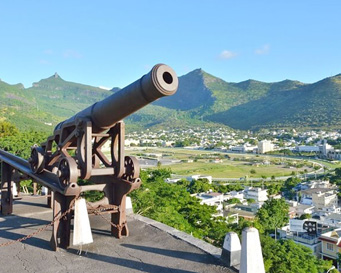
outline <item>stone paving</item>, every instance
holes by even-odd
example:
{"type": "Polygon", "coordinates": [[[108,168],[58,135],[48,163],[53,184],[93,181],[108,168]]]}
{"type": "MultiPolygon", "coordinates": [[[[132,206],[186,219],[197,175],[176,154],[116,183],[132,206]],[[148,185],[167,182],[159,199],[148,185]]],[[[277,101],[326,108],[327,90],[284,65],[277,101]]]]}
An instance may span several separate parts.
{"type": "MultiPolygon", "coordinates": [[[[22,243],[16,243],[10,246],[0,248],[0,272],[8,272],[12,273],[23,272],[104,272],[167,272],[178,273],[201,272],[235,272],[223,265],[217,258],[219,250],[201,241],[167,226],[144,217],[131,214],[128,218],[128,225],[130,232],[130,236],[119,240],[110,235],[110,226],[100,216],[90,216],[91,225],[94,243],[83,247],[81,253],[78,247],[71,246],[68,250],[61,249],[55,252],[51,250],[49,243],[51,235],[51,228],[22,243]]],[[[14,215],[6,216],[0,215],[0,244],[8,241],[17,239],[31,233],[50,222],[52,218],[52,211],[45,205],[46,199],[42,197],[25,197],[14,202],[14,215]]]]}

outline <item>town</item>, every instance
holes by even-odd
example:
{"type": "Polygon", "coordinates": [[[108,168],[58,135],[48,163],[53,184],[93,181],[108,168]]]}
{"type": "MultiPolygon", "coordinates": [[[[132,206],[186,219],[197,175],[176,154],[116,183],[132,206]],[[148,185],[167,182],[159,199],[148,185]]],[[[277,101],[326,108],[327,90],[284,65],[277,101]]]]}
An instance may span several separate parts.
{"type": "MultiPolygon", "coordinates": [[[[220,216],[225,218],[228,223],[237,223],[240,218],[253,221],[257,212],[267,200],[284,198],[289,207],[288,217],[289,221],[285,226],[276,226],[276,231],[272,236],[276,239],[291,239],[296,243],[309,247],[317,258],[331,260],[339,267],[340,260],[341,224],[341,208],[338,199],[338,185],[330,182],[328,174],[333,172],[335,168],[327,168],[322,162],[338,165],[341,158],[340,142],[341,132],[314,131],[298,132],[294,130],[265,131],[260,133],[234,131],[222,128],[212,129],[191,128],[186,130],[162,130],[154,132],[148,130],[142,133],[131,133],[127,135],[126,144],[128,151],[134,150],[147,151],[147,147],[176,147],[191,150],[211,151],[215,163],[219,164],[223,161],[218,158],[219,152],[230,157],[235,154],[280,155],[301,160],[305,158],[318,160],[311,168],[315,167],[314,175],[310,176],[301,172],[301,177],[298,172],[283,178],[294,182],[290,187],[286,187],[286,181],[279,182],[278,177],[254,179],[263,184],[251,185],[249,179],[231,179],[224,182],[210,175],[200,174],[193,174],[186,176],[180,176],[174,175],[165,182],[170,183],[192,183],[198,181],[211,185],[239,185],[239,189],[223,192],[214,191],[210,187],[208,191],[191,193],[201,201],[201,203],[216,207],[215,217],[220,216]],[[275,192],[264,185],[264,181],[280,183],[285,190],[275,192]],[[316,170],[322,170],[317,174],[316,170]]],[[[140,153],[140,161],[144,168],[155,167],[162,164],[172,166],[185,161],[164,159],[162,153],[146,153],[140,153]]]]}
{"type": "Polygon", "coordinates": [[[167,147],[184,147],[194,149],[200,149],[222,151],[227,151],[245,153],[258,153],[262,154],[277,151],[298,153],[302,153],[306,155],[315,155],[320,158],[334,160],[341,160],[341,149],[334,148],[332,145],[328,144],[327,140],[337,145],[341,144],[341,131],[316,131],[296,132],[294,129],[289,131],[283,130],[265,130],[259,133],[252,132],[236,131],[226,128],[202,128],[198,127],[194,128],[152,131],[138,132],[132,132],[126,135],[125,145],[129,147],[136,146],[167,147]]]}

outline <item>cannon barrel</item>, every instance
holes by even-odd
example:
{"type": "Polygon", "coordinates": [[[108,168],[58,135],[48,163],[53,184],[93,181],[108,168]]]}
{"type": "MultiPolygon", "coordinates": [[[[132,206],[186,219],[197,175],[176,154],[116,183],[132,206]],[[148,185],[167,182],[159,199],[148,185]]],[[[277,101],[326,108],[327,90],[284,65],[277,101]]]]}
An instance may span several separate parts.
{"type": "Polygon", "coordinates": [[[164,64],[156,64],[149,73],[143,76],[138,80],[111,95],[103,100],[98,102],[78,113],[69,119],[58,124],[55,129],[56,130],[60,129],[65,123],[73,123],[79,120],[88,119],[92,121],[94,133],[98,133],[110,128],[119,121],[140,109],[150,103],[164,96],[168,96],[173,94],[177,91],[178,85],[178,79],[176,74],[172,68],[164,64]]]}

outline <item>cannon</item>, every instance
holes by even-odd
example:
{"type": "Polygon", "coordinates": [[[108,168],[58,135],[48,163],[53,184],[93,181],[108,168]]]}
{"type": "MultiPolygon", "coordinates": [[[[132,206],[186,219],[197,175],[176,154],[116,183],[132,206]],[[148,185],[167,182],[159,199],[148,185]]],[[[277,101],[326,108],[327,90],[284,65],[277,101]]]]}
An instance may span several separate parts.
{"type": "Polygon", "coordinates": [[[154,66],[150,72],[126,87],[118,91],[101,101],[97,102],[70,118],[58,124],[55,128],[52,136],[39,146],[35,144],[31,149],[31,156],[27,161],[1,150],[0,151],[0,159],[2,163],[2,191],[1,208],[3,215],[12,213],[11,184],[16,176],[18,180],[28,177],[46,187],[51,191],[53,198],[52,203],[54,219],[58,219],[54,221],[51,242],[52,247],[55,251],[58,247],[68,248],[70,241],[70,223],[72,216],[72,211],[61,219],[57,218],[67,211],[73,199],[85,191],[95,190],[104,192],[104,199],[93,203],[89,202],[88,211],[95,210],[104,213],[111,213],[111,230],[113,235],[118,238],[129,235],[126,219],[125,209],[126,195],[133,190],[138,188],[141,183],[139,176],[139,165],[136,158],[124,155],[124,138],[125,126],[122,119],[130,115],[150,103],[162,97],[173,95],[178,89],[178,79],[173,69],[163,63],[154,66]],[[110,149],[109,155],[101,150],[107,143],[110,149]],[[88,181],[87,185],[79,184],[78,181],[88,181]]]}

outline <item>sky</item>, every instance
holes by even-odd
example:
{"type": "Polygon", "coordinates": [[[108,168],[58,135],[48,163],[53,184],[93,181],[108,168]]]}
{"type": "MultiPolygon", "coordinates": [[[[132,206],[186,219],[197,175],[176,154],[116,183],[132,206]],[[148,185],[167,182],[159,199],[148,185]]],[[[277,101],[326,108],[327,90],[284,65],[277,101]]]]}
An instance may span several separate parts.
{"type": "Polygon", "coordinates": [[[57,72],[64,80],[97,86],[111,87],[124,87],[149,72],[153,65],[160,63],[168,64],[181,76],[199,68],[228,82],[238,82],[251,79],[267,82],[274,82],[288,79],[311,83],[341,73],[341,0],[318,1],[314,0],[259,1],[229,0],[174,0],[170,1],[150,0],[123,1],[109,0],[90,1],[66,0],[53,1],[31,0],[0,1],[0,79],[10,84],[23,83],[26,87],[57,72]]]}

